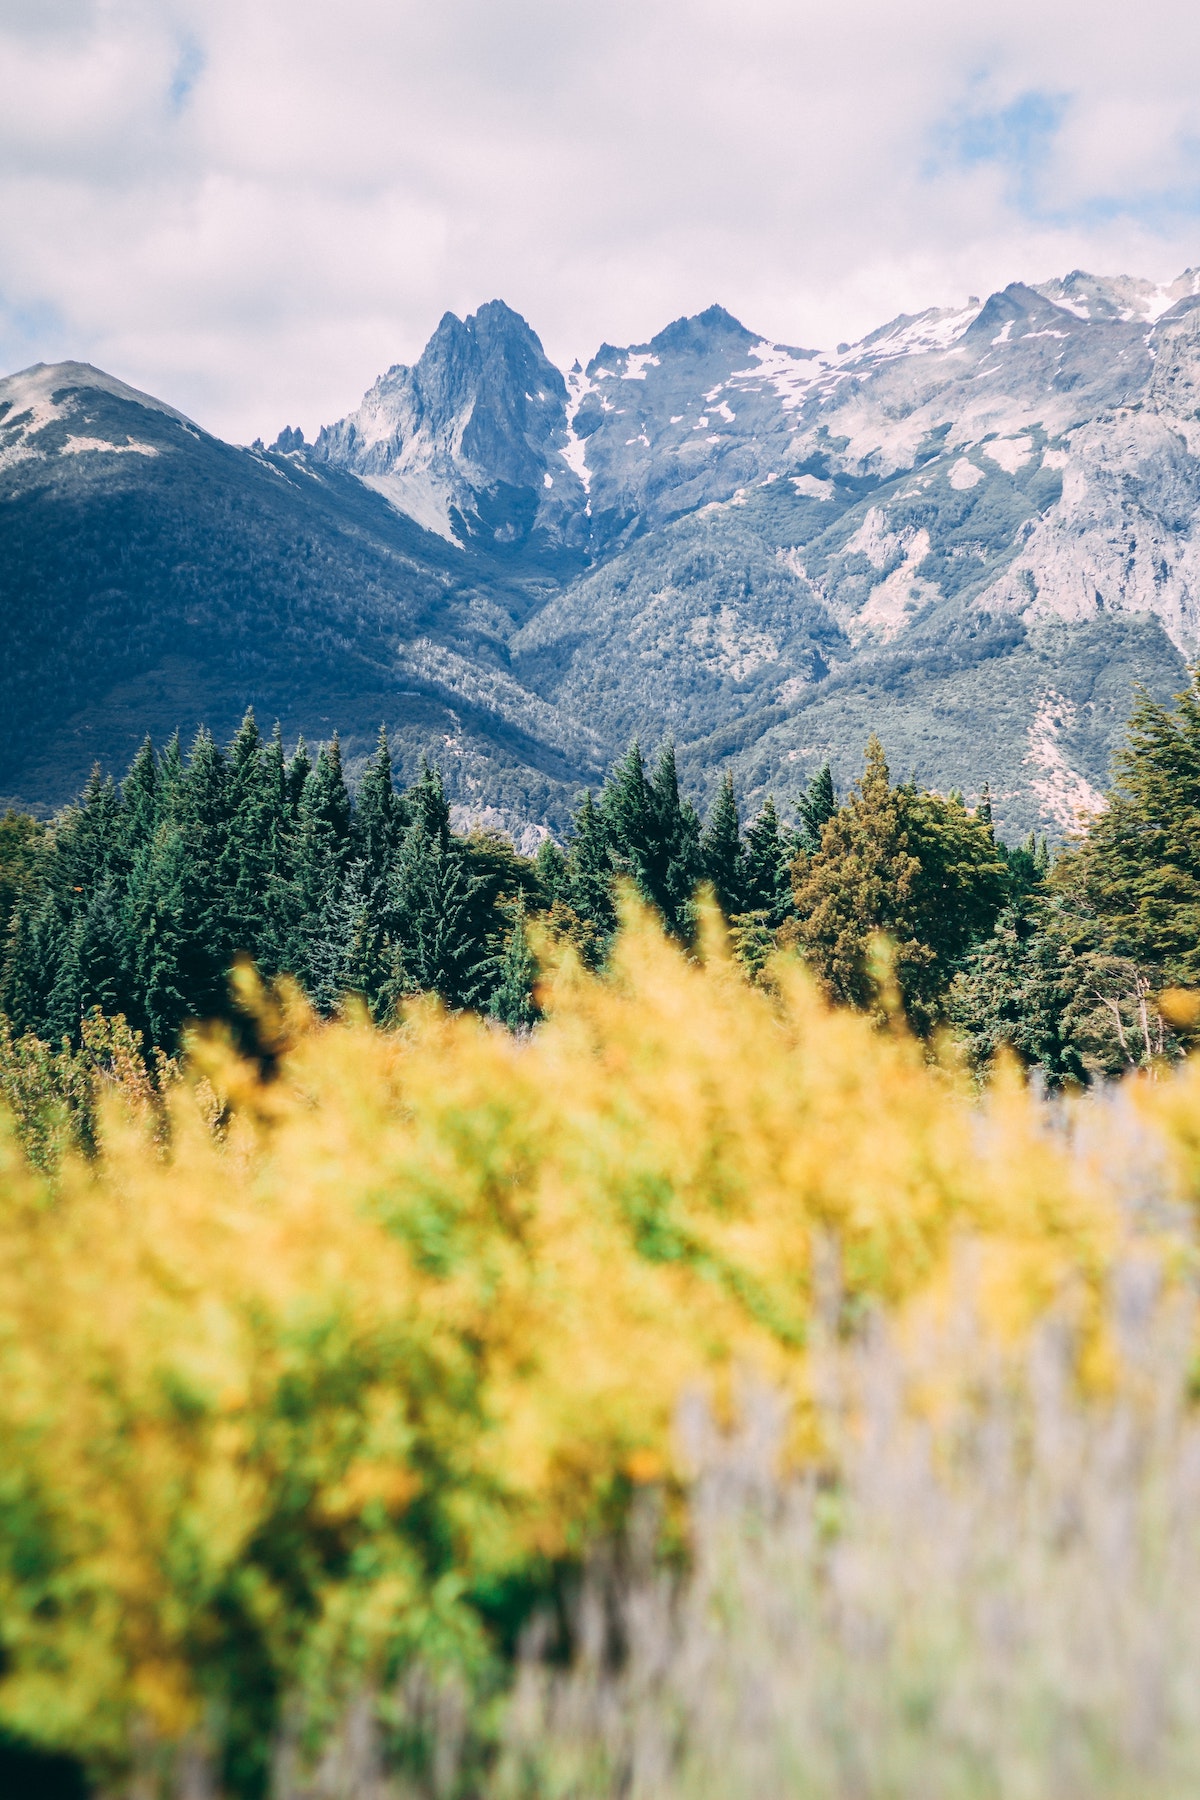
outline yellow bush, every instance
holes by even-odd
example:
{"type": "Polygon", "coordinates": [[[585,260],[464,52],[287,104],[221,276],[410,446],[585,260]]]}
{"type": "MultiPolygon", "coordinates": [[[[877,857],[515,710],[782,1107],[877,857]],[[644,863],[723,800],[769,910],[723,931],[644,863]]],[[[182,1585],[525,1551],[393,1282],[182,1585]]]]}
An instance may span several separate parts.
{"type": "MultiPolygon", "coordinates": [[[[1124,1232],[1115,1165],[1072,1146],[1012,1076],[982,1101],[905,1038],[825,1005],[798,965],[778,965],[770,994],[747,984],[710,921],[703,964],[688,961],[644,919],[632,921],[605,980],[566,963],[546,982],[544,1026],[526,1039],[421,1002],[390,1032],[355,1017],[318,1025],[293,998],[263,1028],[284,1046],[267,1076],[215,1036],[197,1042],[183,1080],[165,1093],[168,1133],[117,1093],[101,1104],[97,1157],[68,1156],[53,1179],[31,1169],[9,1133],[0,1153],[0,1725],[115,1770],[140,1736],[171,1742],[197,1731],[266,1743],[288,1693],[307,1692],[312,1718],[357,1686],[388,1682],[409,1656],[482,1657],[479,1598],[581,1546],[636,1481],[674,1473],[670,1420],[682,1390],[699,1382],[720,1400],[738,1369],[753,1367],[797,1397],[801,1437],[815,1242],[832,1234],[841,1243],[846,1306],[938,1295],[951,1277],[956,1241],[976,1238],[996,1324],[1011,1330],[1071,1282],[1094,1294],[1124,1232]]],[[[1200,1192],[1199,1068],[1147,1094],[1144,1131],[1187,1163],[1179,1179],[1200,1192]]]]}

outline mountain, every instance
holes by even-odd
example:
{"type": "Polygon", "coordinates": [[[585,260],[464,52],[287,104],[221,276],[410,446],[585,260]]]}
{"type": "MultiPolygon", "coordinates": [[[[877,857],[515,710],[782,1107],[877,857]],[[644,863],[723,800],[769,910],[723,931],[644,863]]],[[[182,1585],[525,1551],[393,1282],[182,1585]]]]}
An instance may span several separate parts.
{"type": "Polygon", "coordinates": [[[349,471],[429,530],[453,542],[477,544],[494,553],[520,553],[578,565],[586,531],[584,486],[578,474],[559,454],[568,443],[568,394],[561,372],[549,362],[536,335],[519,315],[496,299],[463,321],[447,312],[415,367],[396,365],[377,381],[356,412],[320,432],[312,453],[314,463],[349,471]]]}
{"type": "Polygon", "coordinates": [[[462,321],[447,313],[415,365],[390,368],[354,410],[307,445],[297,431],[245,450],[217,442],[173,410],[81,364],[35,369],[0,384],[0,576],[9,653],[0,677],[0,792],[51,806],[77,785],[93,755],[118,767],[143,728],[232,723],[248,700],[291,735],[343,729],[353,759],[386,720],[407,765],[435,755],[461,812],[518,830],[561,829],[572,797],[637,733],[648,745],[672,731],[686,778],[703,796],[730,767],[749,805],[772,790],[784,804],[827,757],[843,787],[858,773],[865,736],[877,729],[899,774],[977,795],[988,782],[1004,829],[1062,834],[1105,784],[1136,680],[1167,695],[1200,645],[1200,275],[1190,270],[1169,286],[1075,273],[897,320],[828,353],[770,342],[716,306],[561,374],[526,321],[498,300],[462,321]]]}
{"type": "Polygon", "coordinates": [[[222,444],[171,408],[84,364],[38,367],[0,382],[0,609],[6,652],[0,663],[0,796],[43,807],[59,805],[77,791],[93,760],[120,773],[148,729],[160,742],[178,726],[188,737],[201,721],[226,734],[252,703],[267,726],[278,717],[288,738],[342,733],[352,762],[370,750],[382,721],[391,729],[402,764],[414,773],[420,754],[436,755],[452,773],[456,797],[476,808],[499,805],[510,819],[560,818],[574,789],[603,765],[605,745],[511,681],[506,640],[537,598],[536,585],[513,586],[493,563],[426,533],[363,482],[296,451],[247,450],[222,444]]]}

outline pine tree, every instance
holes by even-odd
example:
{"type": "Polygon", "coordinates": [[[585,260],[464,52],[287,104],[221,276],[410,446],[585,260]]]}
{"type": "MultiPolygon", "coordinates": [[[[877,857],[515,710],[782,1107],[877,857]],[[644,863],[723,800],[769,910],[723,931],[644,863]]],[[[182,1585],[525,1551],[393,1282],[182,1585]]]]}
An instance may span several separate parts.
{"type": "Polygon", "coordinates": [[[800,848],[809,854],[815,854],[821,849],[823,827],[838,811],[836,795],[830,766],[827,761],[809,783],[805,793],[797,800],[797,812],[800,822],[800,848]]]}
{"type": "Polygon", "coordinates": [[[1194,673],[1190,684],[1168,708],[1140,690],[1130,719],[1126,744],[1117,757],[1117,780],[1105,810],[1090,819],[1078,845],[1058,861],[1053,883],[1066,905],[1088,926],[1096,949],[1130,959],[1152,973],[1156,984],[1200,985],[1200,678],[1194,673]]]}
{"type": "Polygon", "coordinates": [[[232,955],[245,954],[257,960],[260,956],[266,892],[271,878],[273,825],[267,788],[264,781],[263,744],[252,709],[248,709],[226,753],[225,809],[228,817],[228,833],[221,858],[220,885],[227,898],[226,930],[232,955]]]}
{"type": "Polygon", "coordinates": [[[609,820],[587,790],[573,815],[566,860],[566,879],[562,898],[576,916],[592,929],[600,954],[616,927],[616,914],[612,891],[614,874],[615,854],[609,820]]]}
{"type": "Polygon", "coordinates": [[[400,848],[389,886],[388,905],[389,935],[399,962],[382,1000],[385,1007],[407,992],[434,991],[453,1009],[477,1004],[486,989],[491,962],[486,944],[481,944],[471,924],[479,878],[471,876],[465,855],[446,833],[430,833],[419,811],[400,848]]]}
{"type": "Polygon", "coordinates": [[[947,1015],[976,1070],[985,1070],[1001,1049],[1008,1049],[1026,1066],[1039,1069],[1048,1087],[1086,1081],[1089,1070],[1077,1033],[1080,993],[1088,984],[1089,975],[1054,924],[1053,912],[1043,902],[1023,894],[999,914],[992,936],[973,948],[956,976],[948,996],[947,1015]]]}
{"type": "Polygon", "coordinates": [[[199,892],[196,859],[189,850],[182,825],[176,818],[163,821],[140,873],[136,891],[131,896],[130,911],[135,930],[137,980],[142,1011],[151,1043],[174,1050],[180,1029],[187,1019],[207,1016],[204,1002],[211,997],[219,1004],[226,996],[213,994],[213,970],[202,943],[204,904],[199,892]]]}
{"type": "Polygon", "coordinates": [[[513,908],[512,923],[498,967],[496,983],[488,1004],[489,1014],[513,1031],[528,1030],[536,1020],[538,1012],[534,995],[537,967],[528,942],[524,901],[520,897],[513,908]]]}
{"type": "Polygon", "coordinates": [[[127,965],[127,948],[116,880],[109,876],[89,896],[86,906],[76,914],[63,935],[43,1018],[47,1034],[54,1041],[67,1036],[78,1046],[82,1019],[95,1006],[107,1015],[130,1012],[130,972],[127,965]]]}
{"type": "Polygon", "coordinates": [[[257,960],[260,971],[268,977],[292,971],[292,950],[298,940],[302,907],[297,873],[298,831],[280,725],[276,721],[271,738],[262,752],[260,789],[261,799],[261,827],[265,868],[257,940],[257,960]]]}
{"type": "Polygon", "coordinates": [[[320,748],[315,765],[305,781],[300,795],[296,851],[296,876],[299,902],[298,929],[290,949],[289,970],[308,986],[313,977],[313,958],[318,955],[322,924],[340,889],[349,859],[351,807],[342,767],[339,740],[336,736],[320,748]]]}
{"type": "Polygon", "coordinates": [[[312,760],[303,736],[298,739],[296,747],[287,769],[287,789],[288,797],[294,816],[298,818],[305,789],[312,772],[312,760]]]}
{"type": "Polygon", "coordinates": [[[404,802],[406,813],[413,824],[418,825],[430,840],[446,841],[450,833],[450,806],[446,797],[440,770],[422,761],[417,779],[405,793],[404,802]]]}
{"type": "Polygon", "coordinates": [[[48,846],[45,828],[33,817],[8,809],[0,818],[0,970],[3,966],[5,941],[18,907],[30,897],[43,879],[48,846]]]}
{"type": "Polygon", "coordinates": [[[47,1038],[50,998],[70,927],[53,894],[30,893],[21,900],[9,929],[0,990],[0,1009],[9,1019],[18,1033],[31,1032],[47,1038]]]}
{"type": "Polygon", "coordinates": [[[725,917],[731,919],[747,909],[747,880],[746,861],[741,840],[738,812],[731,775],[727,772],[723,778],[701,842],[701,852],[704,874],[712,884],[725,917]]]}
{"type": "Polygon", "coordinates": [[[186,772],[180,742],[179,731],[174,731],[169,739],[159,762],[157,774],[157,818],[161,819],[176,805],[186,781],[186,772]]]}
{"type": "Polygon", "coordinates": [[[746,911],[763,913],[768,931],[776,931],[795,913],[791,867],[796,848],[792,837],[781,825],[772,796],[768,796],[759,814],[746,830],[744,857],[746,897],[746,911]]]}
{"type": "Polygon", "coordinates": [[[310,951],[309,996],[317,1008],[328,1014],[348,995],[358,995],[377,1015],[393,969],[393,959],[375,899],[376,883],[363,859],[350,862],[337,889],[330,893],[310,951]]]}
{"type": "Polygon", "coordinates": [[[131,863],[138,850],[152,838],[158,820],[160,800],[159,770],[151,739],[147,736],[135,754],[121,787],[124,845],[127,863],[131,863]]]}
{"type": "Polygon", "coordinates": [[[553,838],[546,837],[539,847],[535,863],[538,890],[542,904],[548,908],[556,902],[566,901],[569,882],[568,862],[565,854],[553,838]]]}
{"type": "Polygon", "coordinates": [[[405,810],[394,790],[392,762],[386,728],[381,726],[376,751],[366,764],[358,789],[352,824],[353,854],[364,863],[373,881],[384,881],[393,861],[405,823],[405,810]]]}
{"type": "Polygon", "coordinates": [[[602,791],[599,808],[609,849],[610,867],[633,880],[646,900],[655,903],[652,867],[656,859],[656,810],[639,742],[635,739],[624,756],[614,767],[602,791]]]}
{"type": "Polygon", "coordinates": [[[226,762],[207,729],[199,730],[182,777],[173,775],[171,802],[160,820],[151,855],[139,873],[131,922],[141,1001],[155,1043],[172,1047],[184,1020],[223,1017],[228,1007],[228,973],[236,947],[230,929],[232,902],[227,855],[231,826],[226,762]]]}
{"type": "Polygon", "coordinates": [[[653,830],[649,876],[652,900],[658,905],[669,932],[688,940],[693,930],[693,897],[704,872],[700,820],[693,806],[680,795],[674,743],[668,739],[661,750],[650,786],[653,806],[653,830]]]}

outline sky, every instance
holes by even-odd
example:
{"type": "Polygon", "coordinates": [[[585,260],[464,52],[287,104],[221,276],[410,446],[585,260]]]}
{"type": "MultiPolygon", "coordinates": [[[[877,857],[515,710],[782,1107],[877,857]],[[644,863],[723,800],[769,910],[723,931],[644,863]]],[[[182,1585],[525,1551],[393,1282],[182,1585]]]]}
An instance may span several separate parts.
{"type": "Polygon", "coordinates": [[[820,348],[855,339],[891,317],[1075,269],[1169,279],[1200,260],[1200,11],[1191,0],[1011,0],[987,8],[966,0],[320,0],[0,0],[0,370],[71,357],[90,361],[182,408],[207,428],[242,443],[292,424],[313,431],[347,412],[383,368],[415,359],[445,309],[463,314],[498,296],[526,315],[560,366],[610,344],[642,343],[671,319],[718,301],[773,340],[820,348]]]}

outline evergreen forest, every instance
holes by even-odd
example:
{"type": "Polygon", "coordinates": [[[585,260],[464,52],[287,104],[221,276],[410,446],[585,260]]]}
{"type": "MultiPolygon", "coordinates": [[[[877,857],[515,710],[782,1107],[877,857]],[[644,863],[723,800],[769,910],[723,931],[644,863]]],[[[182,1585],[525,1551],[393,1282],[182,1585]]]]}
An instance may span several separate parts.
{"type": "Polygon", "coordinates": [[[96,769],[80,799],[47,825],[15,812],[0,819],[0,1001],[7,1044],[82,1047],[89,1019],[119,1019],[149,1049],[171,1057],[189,1020],[240,1019],[229,981],[235,962],[246,958],[264,979],[292,976],[321,1015],[356,995],[376,1022],[387,1022],[407,996],[435,992],[449,1009],[475,1009],[516,1030],[536,1022],[538,958],[568,945],[588,969],[603,969],[618,927],[622,889],[633,890],[680,945],[694,946],[704,892],[716,899],[748,978],[767,982],[777,952],[799,953],[831,1000],[883,1017],[898,1007],[918,1038],[952,1038],[980,1073],[1006,1047],[1047,1086],[1094,1081],[1180,1054],[1190,1039],[1185,990],[1200,983],[1200,694],[1195,681],[1169,706],[1139,694],[1106,807],[1053,855],[1044,839],[1009,846],[995,836],[987,792],[977,806],[891,778],[883,746],[872,737],[859,783],[839,797],[827,765],[798,793],[743,819],[728,775],[705,821],[682,791],[670,740],[648,761],[635,740],[598,792],[581,796],[563,846],[548,837],[530,859],[494,831],[455,832],[440,772],[423,763],[411,784],[398,790],[385,731],[351,792],[336,735],[316,751],[262,737],[251,712],[225,749],[202,729],[185,756],[176,736],[158,753],[147,738],[119,785],[96,769]]]}

